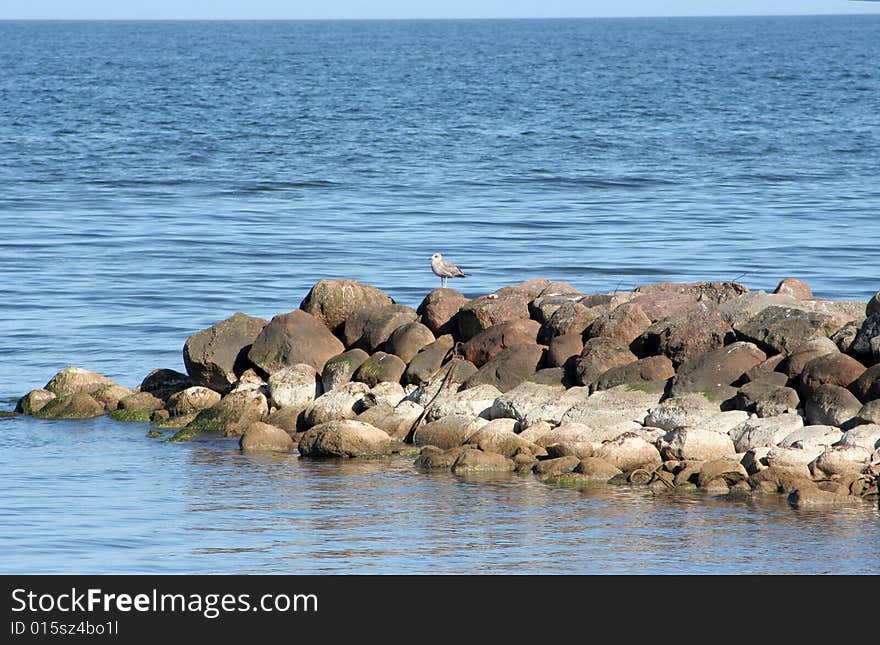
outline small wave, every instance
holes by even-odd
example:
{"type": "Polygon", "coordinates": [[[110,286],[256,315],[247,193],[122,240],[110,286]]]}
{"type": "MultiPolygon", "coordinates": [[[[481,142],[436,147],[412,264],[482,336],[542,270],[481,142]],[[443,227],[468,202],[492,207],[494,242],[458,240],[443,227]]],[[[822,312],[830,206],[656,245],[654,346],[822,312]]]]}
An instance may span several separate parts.
{"type": "Polygon", "coordinates": [[[312,180],[308,181],[278,182],[262,182],[243,184],[216,192],[214,196],[238,196],[265,193],[278,192],[308,188],[332,188],[342,186],[339,183],[327,180],[312,180]]]}
{"type": "Polygon", "coordinates": [[[547,184],[564,187],[608,189],[631,188],[639,188],[663,185],[675,185],[675,181],[653,177],[633,176],[627,176],[611,178],[552,176],[530,176],[516,179],[511,183],[532,183],[547,184]]]}
{"type": "Polygon", "coordinates": [[[89,185],[110,188],[138,188],[154,186],[176,186],[190,184],[191,180],[174,178],[176,179],[128,179],[106,180],[93,180],[85,183],[89,185]]]}

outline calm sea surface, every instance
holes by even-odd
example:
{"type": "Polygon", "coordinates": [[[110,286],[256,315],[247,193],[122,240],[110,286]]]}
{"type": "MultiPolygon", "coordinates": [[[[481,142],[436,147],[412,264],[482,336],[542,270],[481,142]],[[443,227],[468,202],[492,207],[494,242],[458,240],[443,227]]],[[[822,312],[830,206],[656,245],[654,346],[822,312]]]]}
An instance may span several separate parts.
{"type": "MultiPolygon", "coordinates": [[[[452,285],[473,296],[535,276],[567,281],[588,293],[665,280],[738,279],[753,289],[771,289],[788,274],[806,279],[820,298],[867,300],[880,286],[880,16],[792,18],[375,22],[0,22],[0,409],[70,364],[101,372],[132,388],[156,366],[183,370],[181,350],[187,336],[238,311],[267,318],[293,310],[320,277],[351,277],[380,287],[411,307],[440,282],[429,270],[429,255],[438,250],[472,274],[452,285]]],[[[703,497],[656,498],[642,489],[562,490],[516,475],[480,480],[417,473],[408,458],[340,464],[241,455],[232,440],[173,445],[145,438],[149,426],[109,421],[53,422],[20,418],[0,419],[0,572],[569,573],[879,573],[880,513],[871,505],[834,511],[797,511],[778,499],[703,497]]]]}

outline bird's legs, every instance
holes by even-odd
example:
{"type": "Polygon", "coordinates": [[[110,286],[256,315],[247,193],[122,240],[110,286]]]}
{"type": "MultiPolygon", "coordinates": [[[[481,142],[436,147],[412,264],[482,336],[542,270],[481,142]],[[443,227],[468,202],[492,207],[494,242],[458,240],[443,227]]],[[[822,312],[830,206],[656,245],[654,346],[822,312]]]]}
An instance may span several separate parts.
{"type": "Polygon", "coordinates": [[[441,277],[441,287],[444,288],[447,286],[447,278],[445,277],[441,277]]]}

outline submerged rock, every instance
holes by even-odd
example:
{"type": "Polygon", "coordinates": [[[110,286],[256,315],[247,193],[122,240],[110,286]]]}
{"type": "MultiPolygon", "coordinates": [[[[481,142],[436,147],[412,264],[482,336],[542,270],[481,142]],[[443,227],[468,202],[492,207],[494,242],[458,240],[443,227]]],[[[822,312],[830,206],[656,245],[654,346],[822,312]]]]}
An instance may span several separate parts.
{"type": "Polygon", "coordinates": [[[283,429],[261,422],[254,422],[246,429],[239,442],[239,446],[242,451],[251,452],[265,451],[272,452],[288,452],[294,449],[294,443],[290,435],[283,429]]]}
{"type": "Polygon", "coordinates": [[[96,400],[84,391],[78,391],[64,396],[59,396],[50,400],[33,413],[34,417],[46,419],[87,419],[103,416],[105,410],[104,405],[96,400]]]}

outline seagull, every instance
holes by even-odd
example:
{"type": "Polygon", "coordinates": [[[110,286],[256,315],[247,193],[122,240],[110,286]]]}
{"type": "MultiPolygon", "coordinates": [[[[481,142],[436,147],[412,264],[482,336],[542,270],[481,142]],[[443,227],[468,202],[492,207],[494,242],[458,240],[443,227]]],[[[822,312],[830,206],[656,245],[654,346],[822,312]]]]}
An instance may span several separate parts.
{"type": "Polygon", "coordinates": [[[434,253],[431,257],[431,266],[433,273],[441,278],[441,286],[446,287],[448,278],[464,277],[468,276],[461,269],[454,264],[444,259],[440,253],[434,253]]]}

